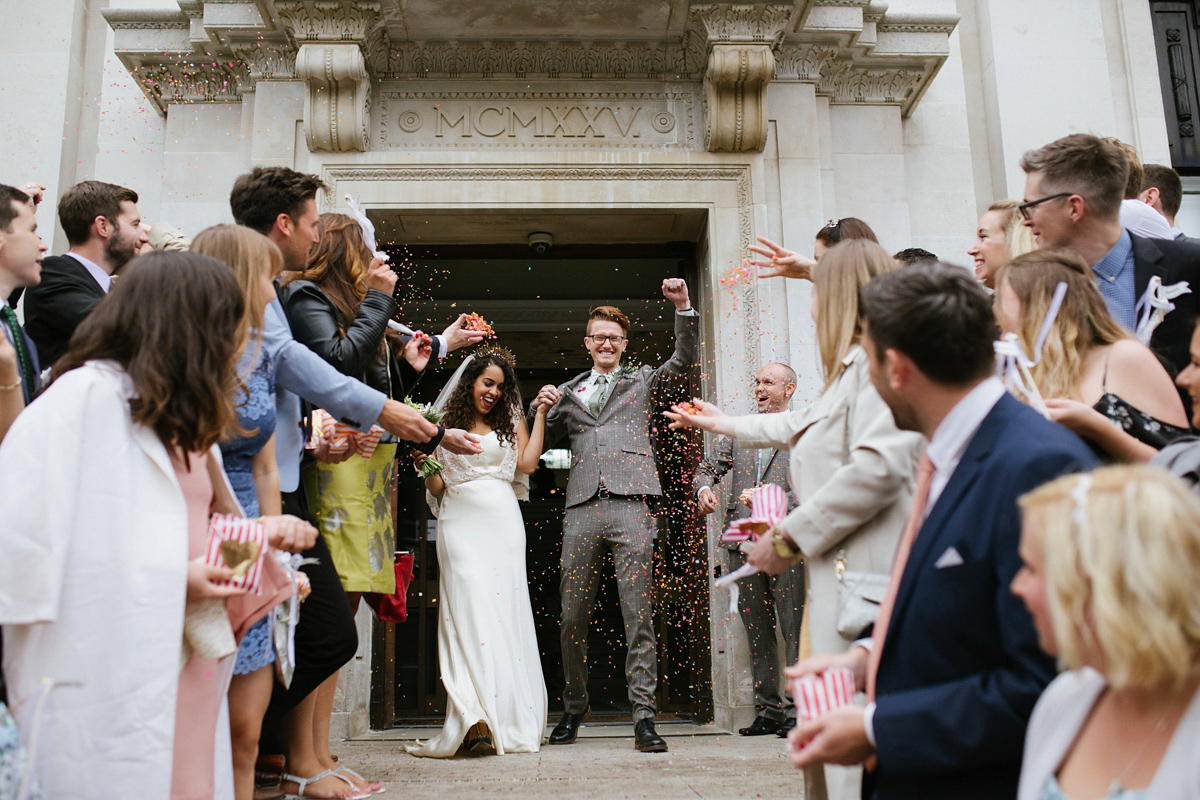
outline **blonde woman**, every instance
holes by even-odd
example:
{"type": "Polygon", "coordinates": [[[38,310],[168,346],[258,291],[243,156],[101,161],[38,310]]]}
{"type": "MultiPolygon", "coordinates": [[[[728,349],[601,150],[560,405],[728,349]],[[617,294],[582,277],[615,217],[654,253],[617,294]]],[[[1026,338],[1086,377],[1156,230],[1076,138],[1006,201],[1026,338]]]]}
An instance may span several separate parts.
{"type": "Polygon", "coordinates": [[[1023,518],[1020,551],[1024,564],[1011,586],[1031,612],[1042,648],[1057,656],[1066,671],[1050,684],[1036,705],[1028,727],[1018,800],[1082,800],[1090,797],[1129,800],[1193,800],[1200,796],[1200,597],[1200,505],[1182,482],[1154,466],[1115,466],[1062,478],[1029,493],[1020,500],[1023,518]]]}
{"type": "Polygon", "coordinates": [[[1040,250],[1018,258],[998,271],[995,310],[1003,331],[1017,334],[1025,354],[1037,362],[1030,372],[1052,418],[1085,439],[1101,457],[1111,461],[1146,462],[1170,442],[1188,433],[1188,420],[1171,378],[1153,353],[1113,320],[1084,260],[1071,250],[1040,250]],[[1059,283],[1067,284],[1061,307],[1050,326],[1040,353],[1034,351],[1059,283]]]}
{"type": "MultiPolygon", "coordinates": [[[[897,430],[891,413],[870,382],[867,356],[860,344],[858,293],[873,277],[897,269],[896,263],[880,245],[863,239],[840,243],[826,252],[813,270],[813,312],[825,385],[821,396],[807,408],[774,414],[729,417],[711,404],[697,401],[702,413],[666,412],[674,427],[688,425],[736,438],[739,447],[790,449],[790,482],[799,505],[781,524],[785,539],[806,559],[808,631],[812,654],[834,654],[846,651],[862,630],[839,629],[839,577],[843,571],[889,575],[894,552],[911,504],[917,464],[925,443],[919,434],[897,430]]],[[[858,798],[861,770],[828,767],[805,775],[810,798],[821,796],[817,787],[828,779],[830,797],[858,798]]],[[[763,536],[749,560],[769,573],[780,573],[791,562],[775,552],[768,537],[763,536]]]]}
{"type": "Polygon", "coordinates": [[[976,277],[989,289],[994,290],[995,274],[1001,267],[1017,257],[1035,250],[1037,246],[1030,228],[1026,226],[1018,208],[1020,202],[1013,200],[1003,200],[992,203],[979,220],[975,240],[967,252],[974,260],[976,277]]]}

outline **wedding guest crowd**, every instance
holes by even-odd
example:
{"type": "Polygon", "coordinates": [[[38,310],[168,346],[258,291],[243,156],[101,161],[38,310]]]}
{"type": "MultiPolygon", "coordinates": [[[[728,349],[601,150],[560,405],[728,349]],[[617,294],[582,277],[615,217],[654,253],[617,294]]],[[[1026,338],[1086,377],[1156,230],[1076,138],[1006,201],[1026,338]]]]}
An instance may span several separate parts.
{"type": "MultiPolygon", "coordinates": [[[[492,347],[469,356],[446,388],[442,425],[403,401],[439,360],[484,338],[460,317],[435,336],[396,324],[396,274],[375,247],[366,217],[317,212],[321,179],[282,167],[257,167],[232,185],[229,223],[187,237],[170,223],[143,226],[135,190],[91,180],[68,189],[56,209],[70,251],[48,258],[33,215],[43,187],[0,185],[0,618],[3,628],[0,733],[14,732],[4,766],[30,797],[237,798],[367,798],[385,787],[337,762],[328,746],[337,675],[359,647],[354,617],[364,592],[395,592],[392,489],[401,454],[446,462],[443,475],[425,473],[444,563],[439,648],[450,703],[442,734],[408,751],[438,757],[536,751],[543,743],[547,703],[524,576],[524,529],[517,503],[544,447],[565,439],[574,446],[563,557],[565,712],[547,743],[572,745],[588,715],[586,641],[601,550],[614,551],[626,626],[636,751],[669,750],[655,726],[656,644],[651,618],[651,521],[646,498],[658,495],[649,404],[659,376],[696,367],[700,321],[683,280],[664,281],[663,297],[675,305],[676,352],[659,368],[623,366],[629,319],[616,307],[595,308],[586,324],[591,370],[521,406],[513,354],[492,347]],[[464,535],[491,525],[488,547],[463,548],[464,535]],[[600,451],[617,436],[622,462],[600,451]]],[[[995,798],[1030,800],[1195,800],[1200,794],[1200,445],[1200,247],[1174,225],[1183,198],[1179,176],[1117,140],[1074,133],[1023,155],[1024,197],[990,203],[968,251],[974,272],[914,247],[889,255],[866,220],[844,216],[817,229],[811,258],[760,237],[760,277],[809,281],[822,391],[803,403],[789,364],[763,364],[754,381],[754,414],[729,413],[701,398],[666,411],[670,426],[719,434],[690,481],[695,510],[714,517],[714,558],[740,593],[732,606],[749,636],[754,707],[741,736],[782,736],[808,799],[995,798]],[[856,696],[817,710],[807,700],[809,687],[835,681],[856,696]]]]}

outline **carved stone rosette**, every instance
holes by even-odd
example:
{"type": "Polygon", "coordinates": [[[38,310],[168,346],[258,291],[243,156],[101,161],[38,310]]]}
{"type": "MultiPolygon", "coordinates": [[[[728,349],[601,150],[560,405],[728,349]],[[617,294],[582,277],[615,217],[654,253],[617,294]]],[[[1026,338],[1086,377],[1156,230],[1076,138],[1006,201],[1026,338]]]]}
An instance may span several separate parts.
{"type": "Polygon", "coordinates": [[[774,74],[775,60],[769,44],[718,44],[713,45],[704,84],[707,113],[705,144],[707,150],[735,152],[760,151],[766,146],[768,126],[765,89],[774,74]]]}

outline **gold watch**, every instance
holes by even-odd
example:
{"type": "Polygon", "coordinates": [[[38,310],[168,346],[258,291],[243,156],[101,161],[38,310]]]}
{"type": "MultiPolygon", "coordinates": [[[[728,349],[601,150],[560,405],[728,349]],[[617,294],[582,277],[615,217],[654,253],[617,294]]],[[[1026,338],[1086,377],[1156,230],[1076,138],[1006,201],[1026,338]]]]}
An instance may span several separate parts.
{"type": "Polygon", "coordinates": [[[800,550],[784,536],[783,532],[779,528],[773,527],[770,532],[772,543],[776,553],[781,557],[787,559],[794,560],[800,557],[800,550]]]}

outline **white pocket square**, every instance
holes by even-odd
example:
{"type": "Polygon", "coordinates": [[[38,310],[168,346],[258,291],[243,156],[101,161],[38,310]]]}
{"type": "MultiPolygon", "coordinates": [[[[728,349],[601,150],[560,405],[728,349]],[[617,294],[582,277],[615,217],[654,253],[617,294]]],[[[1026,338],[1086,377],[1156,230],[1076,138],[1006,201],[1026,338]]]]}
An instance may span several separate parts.
{"type": "Polygon", "coordinates": [[[965,561],[955,547],[951,546],[943,553],[935,563],[935,568],[942,569],[962,565],[965,561]]]}

